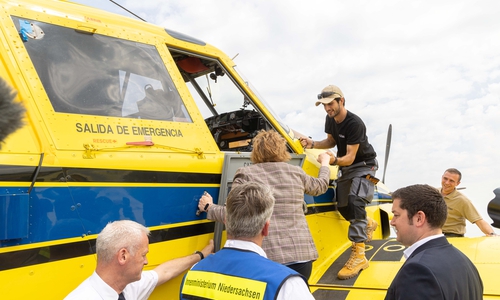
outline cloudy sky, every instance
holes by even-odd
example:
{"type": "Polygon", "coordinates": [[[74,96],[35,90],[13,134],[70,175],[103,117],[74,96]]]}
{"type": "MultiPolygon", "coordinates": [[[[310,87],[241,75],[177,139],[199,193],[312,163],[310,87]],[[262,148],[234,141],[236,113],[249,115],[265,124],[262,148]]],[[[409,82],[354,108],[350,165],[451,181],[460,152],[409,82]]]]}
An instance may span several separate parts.
{"type": "MultiPolygon", "coordinates": [[[[316,95],[327,85],[334,84],[341,88],[346,98],[346,108],[360,116],[365,122],[369,139],[379,156],[380,169],[377,175],[382,178],[388,126],[393,125],[392,143],[384,182],[392,189],[418,183],[425,183],[438,187],[445,168],[456,167],[464,174],[460,187],[467,187],[463,191],[474,203],[487,222],[491,223],[487,210],[487,204],[494,196],[493,190],[500,187],[500,134],[500,3],[496,0],[470,1],[359,1],[319,0],[302,1],[288,0],[168,0],[114,0],[147,21],[200,39],[219,48],[231,57],[238,55],[234,61],[266,100],[289,126],[318,140],[324,139],[324,109],[314,105],[316,95]]],[[[76,2],[131,16],[107,0],[79,0],[76,2]]],[[[482,235],[475,225],[467,224],[468,236],[482,235]]]]}

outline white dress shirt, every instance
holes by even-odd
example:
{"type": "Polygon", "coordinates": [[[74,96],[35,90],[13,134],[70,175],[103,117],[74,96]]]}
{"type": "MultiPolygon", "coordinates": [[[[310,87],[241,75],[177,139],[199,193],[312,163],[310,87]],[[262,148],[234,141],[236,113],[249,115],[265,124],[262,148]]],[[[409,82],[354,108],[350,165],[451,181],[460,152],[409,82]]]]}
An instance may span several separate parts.
{"type": "Polygon", "coordinates": [[[404,251],[404,255],[405,259],[408,259],[415,250],[422,245],[427,242],[433,239],[435,239],[444,236],[444,234],[439,234],[437,235],[433,235],[420,240],[416,242],[409,247],[405,250],[404,251]]]}
{"type": "MultiPolygon", "coordinates": [[[[65,300],[117,300],[118,296],[117,292],[101,279],[98,274],[94,271],[93,274],[84,281],[74,290],[70,294],[63,299],[65,300]]],[[[127,300],[146,300],[153,291],[157,284],[158,280],[158,274],[154,271],[143,271],[140,280],[128,284],[122,292],[127,300]]]]}

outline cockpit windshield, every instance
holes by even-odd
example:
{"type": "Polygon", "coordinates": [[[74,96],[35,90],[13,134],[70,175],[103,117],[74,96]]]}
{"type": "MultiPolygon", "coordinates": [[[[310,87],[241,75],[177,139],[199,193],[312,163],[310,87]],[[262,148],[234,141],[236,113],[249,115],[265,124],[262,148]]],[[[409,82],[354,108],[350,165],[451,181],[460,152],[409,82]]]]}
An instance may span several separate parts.
{"type": "Polygon", "coordinates": [[[192,122],[179,94],[155,46],[77,30],[34,20],[12,17],[55,112],[166,121],[185,122],[192,122]]]}

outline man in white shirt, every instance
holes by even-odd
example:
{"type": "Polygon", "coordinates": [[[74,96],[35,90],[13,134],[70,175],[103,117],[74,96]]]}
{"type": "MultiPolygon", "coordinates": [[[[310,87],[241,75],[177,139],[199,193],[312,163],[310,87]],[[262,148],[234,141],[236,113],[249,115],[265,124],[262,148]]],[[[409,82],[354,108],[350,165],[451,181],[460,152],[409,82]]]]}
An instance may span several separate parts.
{"type": "Polygon", "coordinates": [[[269,186],[251,182],[246,182],[231,189],[226,201],[226,218],[225,223],[228,239],[224,247],[213,255],[196,264],[186,275],[181,286],[181,299],[230,299],[235,295],[258,299],[301,300],[314,299],[310,292],[306,281],[304,277],[292,269],[273,261],[269,260],[261,247],[264,237],[268,235],[270,222],[275,200],[272,191],[269,186]]]}
{"type": "Polygon", "coordinates": [[[99,300],[103,299],[107,300],[126,299],[126,300],[147,299],[156,287],[179,275],[204,257],[213,252],[213,240],[200,252],[198,250],[195,254],[167,261],[150,271],[143,271],[143,267],[148,264],[147,255],[149,248],[148,236],[150,232],[148,228],[136,222],[128,220],[120,220],[108,224],[98,236],[96,242],[97,264],[95,272],[67,296],[64,300],[99,300]]]}

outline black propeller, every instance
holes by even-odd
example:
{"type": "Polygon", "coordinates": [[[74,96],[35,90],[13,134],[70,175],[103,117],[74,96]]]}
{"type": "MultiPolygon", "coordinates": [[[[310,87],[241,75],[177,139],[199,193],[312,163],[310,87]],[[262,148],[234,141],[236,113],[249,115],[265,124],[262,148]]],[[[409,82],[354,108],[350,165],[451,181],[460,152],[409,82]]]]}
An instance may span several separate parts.
{"type": "Polygon", "coordinates": [[[487,207],[487,211],[490,217],[493,221],[492,226],[498,228],[500,228],[500,188],[498,188],[494,190],[495,198],[490,201],[487,207]]]}
{"type": "Polygon", "coordinates": [[[385,157],[384,166],[384,170],[383,175],[382,182],[385,183],[385,175],[387,167],[388,159],[390,150],[392,131],[392,124],[390,124],[388,130],[387,141],[386,146],[385,157]]]}

